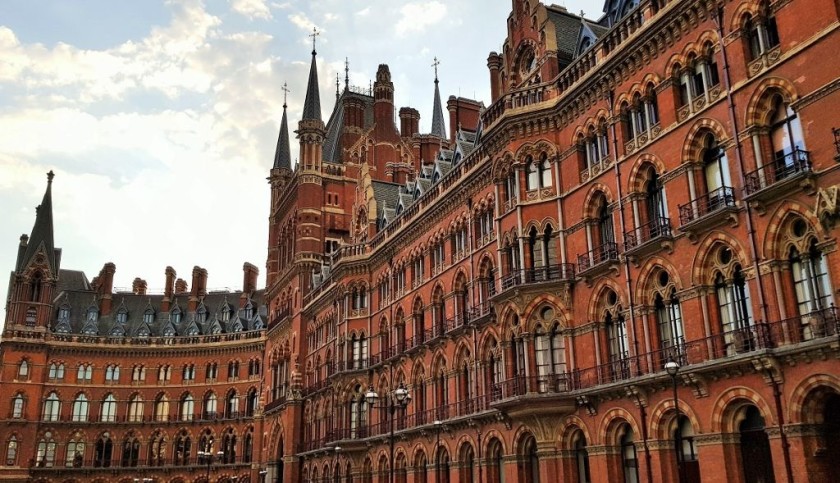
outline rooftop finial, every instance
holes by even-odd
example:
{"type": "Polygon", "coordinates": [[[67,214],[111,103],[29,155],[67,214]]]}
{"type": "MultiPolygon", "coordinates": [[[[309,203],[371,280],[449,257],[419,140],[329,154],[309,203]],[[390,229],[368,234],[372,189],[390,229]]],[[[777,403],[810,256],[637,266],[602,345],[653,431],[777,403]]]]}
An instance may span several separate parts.
{"type": "Polygon", "coordinates": [[[435,73],[435,82],[438,82],[438,66],[440,65],[440,61],[439,61],[436,56],[432,65],[434,67],[435,73]]]}
{"type": "Polygon", "coordinates": [[[349,89],[349,58],[346,57],[345,62],[345,87],[349,89]]]}
{"type": "Polygon", "coordinates": [[[51,169],[47,174],[48,180],[48,184],[52,184],[51,183],[54,177],[55,176],[53,171],[51,169]]]}
{"type": "Polygon", "coordinates": [[[283,108],[286,109],[287,107],[287,96],[290,91],[287,86],[288,85],[285,81],[281,89],[284,93],[284,101],[283,108]]]}
{"type": "Polygon", "coordinates": [[[317,29],[317,27],[313,27],[313,33],[308,36],[312,38],[313,47],[313,51],[312,52],[314,56],[316,53],[316,39],[320,34],[320,33],[317,29]]]}
{"type": "Polygon", "coordinates": [[[337,100],[340,96],[340,77],[337,71],[336,76],[336,98],[337,100]]]}

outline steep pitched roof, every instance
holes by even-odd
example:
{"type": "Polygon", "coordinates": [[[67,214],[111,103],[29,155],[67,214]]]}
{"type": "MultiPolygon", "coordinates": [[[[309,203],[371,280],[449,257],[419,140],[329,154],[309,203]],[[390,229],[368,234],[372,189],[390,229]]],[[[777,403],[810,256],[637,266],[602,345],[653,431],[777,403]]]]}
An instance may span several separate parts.
{"type": "Polygon", "coordinates": [[[287,118],[287,106],[284,101],[280,132],[277,143],[273,167],[275,169],[291,169],[291,154],[289,140],[289,134],[287,118]]]}
{"type": "Polygon", "coordinates": [[[575,55],[581,28],[581,17],[570,13],[564,9],[547,6],[546,9],[549,21],[554,25],[555,29],[558,52],[561,58],[572,59],[575,55]]]}
{"type": "Polygon", "coordinates": [[[433,113],[431,134],[445,140],[447,138],[442,105],[439,88],[439,81],[437,75],[434,82],[435,86],[434,95],[433,113]]]}
{"type": "Polygon", "coordinates": [[[54,174],[51,170],[48,174],[48,184],[41,203],[36,209],[36,220],[30,235],[26,249],[23,255],[18,261],[17,271],[22,270],[28,265],[39,250],[43,249],[46,255],[53,277],[57,276],[59,271],[58,262],[57,251],[54,246],[54,232],[52,210],[51,187],[54,174]]]}
{"type": "Polygon", "coordinates": [[[323,161],[337,164],[342,163],[342,130],[344,126],[344,99],[348,97],[353,97],[361,100],[365,104],[364,113],[364,125],[365,129],[369,129],[373,123],[373,106],[374,100],[372,96],[354,92],[348,88],[345,88],[334,108],[326,127],[327,132],[322,150],[323,161]]]}
{"type": "Polygon", "coordinates": [[[317,71],[317,66],[316,59],[317,53],[314,49],[312,52],[312,59],[304,106],[302,120],[322,120],[319,89],[317,71]]]}

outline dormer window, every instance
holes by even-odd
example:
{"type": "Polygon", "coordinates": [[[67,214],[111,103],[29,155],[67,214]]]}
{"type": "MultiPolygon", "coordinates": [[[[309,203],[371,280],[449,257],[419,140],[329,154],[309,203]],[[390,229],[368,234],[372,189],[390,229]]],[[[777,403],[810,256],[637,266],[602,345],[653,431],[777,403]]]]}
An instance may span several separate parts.
{"type": "Polygon", "coordinates": [[[225,322],[229,321],[230,317],[230,312],[229,307],[225,306],[221,309],[220,316],[220,321],[225,322]]]}
{"type": "Polygon", "coordinates": [[[581,54],[587,51],[592,45],[592,40],[588,37],[584,37],[581,41],[580,48],[580,52],[581,54]]]}
{"type": "Polygon", "coordinates": [[[68,306],[62,306],[59,308],[58,315],[58,319],[61,320],[68,320],[70,317],[70,307],[68,306]]]}
{"type": "Polygon", "coordinates": [[[125,309],[121,309],[117,314],[116,318],[116,322],[119,324],[125,324],[127,321],[127,312],[125,309]]]}
{"type": "Polygon", "coordinates": [[[181,320],[181,314],[180,310],[177,309],[170,313],[170,320],[172,324],[179,324],[181,320]]]}
{"type": "Polygon", "coordinates": [[[207,311],[202,305],[198,310],[197,315],[197,319],[198,323],[202,323],[206,322],[207,318],[207,311]]]}
{"type": "Polygon", "coordinates": [[[148,309],[144,312],[143,321],[144,323],[149,324],[153,323],[155,318],[154,310],[148,309]]]}
{"type": "Polygon", "coordinates": [[[253,307],[249,304],[245,307],[244,311],[244,315],[247,320],[250,320],[253,316],[254,312],[253,307]]]}
{"type": "Polygon", "coordinates": [[[87,321],[90,322],[96,322],[98,318],[98,310],[94,307],[92,307],[88,309],[87,316],[87,321]]]}

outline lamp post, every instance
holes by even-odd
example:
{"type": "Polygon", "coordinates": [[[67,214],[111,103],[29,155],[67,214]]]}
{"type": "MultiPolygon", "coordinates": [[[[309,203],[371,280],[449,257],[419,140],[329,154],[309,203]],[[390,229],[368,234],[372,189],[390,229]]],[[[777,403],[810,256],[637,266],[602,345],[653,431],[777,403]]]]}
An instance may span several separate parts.
{"type": "MultiPolygon", "coordinates": [[[[206,482],[209,483],[210,481],[210,470],[213,458],[213,452],[209,449],[206,451],[198,451],[198,455],[199,459],[203,459],[206,464],[206,482]]],[[[224,455],[224,451],[218,451],[216,454],[218,460],[221,460],[224,455]]]]}
{"type": "Polygon", "coordinates": [[[435,460],[435,471],[436,479],[435,481],[439,483],[442,480],[440,476],[440,433],[443,423],[439,420],[435,420],[433,423],[436,429],[436,435],[435,460]]]}
{"type": "MultiPolygon", "coordinates": [[[[390,449],[389,482],[394,483],[394,426],[393,422],[395,413],[397,408],[406,408],[412,397],[402,381],[399,385],[388,397],[387,406],[380,406],[387,409],[389,415],[390,439],[389,437],[390,449]]],[[[375,403],[379,399],[379,395],[376,393],[371,385],[365,395],[365,399],[371,408],[375,407],[375,403]]]]}
{"type": "Polygon", "coordinates": [[[268,470],[264,468],[259,471],[259,479],[260,483],[265,483],[268,470]]]}
{"type": "Polygon", "coordinates": [[[675,441],[675,453],[678,475],[678,479],[679,483],[684,483],[685,481],[682,460],[681,435],[679,415],[680,416],[678,396],[677,374],[682,366],[675,360],[670,358],[665,364],[665,370],[672,377],[673,397],[675,412],[675,425],[676,427],[674,435],[675,441]]]}
{"type": "MultiPolygon", "coordinates": [[[[340,446],[336,445],[333,449],[334,449],[334,462],[333,467],[334,483],[339,483],[339,467],[338,469],[339,461],[339,455],[341,450],[340,446]]],[[[325,478],[325,481],[328,481],[328,478],[325,478]]]]}

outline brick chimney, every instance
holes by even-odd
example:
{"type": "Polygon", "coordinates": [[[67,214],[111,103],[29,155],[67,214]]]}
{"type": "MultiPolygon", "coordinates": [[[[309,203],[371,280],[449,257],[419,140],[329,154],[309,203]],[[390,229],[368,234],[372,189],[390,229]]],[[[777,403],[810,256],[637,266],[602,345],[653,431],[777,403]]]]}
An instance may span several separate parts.
{"type": "Polygon", "coordinates": [[[447,103],[447,109],[450,115],[450,141],[454,143],[456,134],[460,127],[468,131],[475,131],[478,127],[481,104],[474,100],[461,97],[450,96],[447,103]]]}
{"type": "Polygon", "coordinates": [[[200,298],[206,295],[207,270],[195,265],[192,272],[191,292],[188,301],[188,311],[195,311],[199,302],[200,298]]]}
{"type": "Polygon", "coordinates": [[[99,296],[99,306],[101,315],[105,316],[110,314],[112,309],[113,285],[114,276],[116,268],[114,263],[109,262],[104,265],[99,274],[96,289],[99,296]]]}
{"type": "Polygon", "coordinates": [[[400,130],[402,138],[409,138],[419,133],[420,112],[415,109],[408,107],[404,107],[399,110],[400,126],[400,130]]]}
{"type": "Polygon", "coordinates": [[[167,266],[165,270],[166,281],[165,282],[164,295],[163,299],[161,303],[161,312],[168,312],[170,309],[170,305],[173,297],[174,289],[174,284],[176,277],[176,272],[171,266],[167,266]]]}
{"type": "Polygon", "coordinates": [[[186,281],[180,278],[178,278],[175,282],[175,295],[182,295],[186,294],[188,290],[188,286],[186,281]]]}
{"type": "Polygon", "coordinates": [[[488,58],[487,65],[490,72],[491,94],[491,103],[495,102],[501,97],[502,93],[501,76],[502,58],[497,52],[491,52],[488,58]]]}
{"type": "Polygon", "coordinates": [[[250,263],[245,262],[243,266],[243,286],[242,290],[249,295],[256,291],[257,287],[257,282],[259,274],[259,269],[254,265],[250,263]]]}
{"type": "Polygon", "coordinates": [[[137,295],[145,295],[147,291],[147,282],[137,276],[132,283],[132,292],[137,295]]]}

